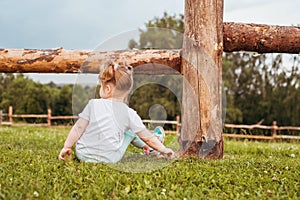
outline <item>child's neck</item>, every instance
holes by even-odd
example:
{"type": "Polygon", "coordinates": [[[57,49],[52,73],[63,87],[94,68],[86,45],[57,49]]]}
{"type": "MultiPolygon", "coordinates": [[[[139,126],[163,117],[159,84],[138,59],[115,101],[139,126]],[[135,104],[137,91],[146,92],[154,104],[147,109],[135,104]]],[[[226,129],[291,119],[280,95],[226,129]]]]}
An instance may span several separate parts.
{"type": "Polygon", "coordinates": [[[119,98],[115,97],[111,97],[109,98],[105,98],[105,99],[117,101],[124,102],[124,99],[126,98],[122,98],[118,97],[119,98]]]}
{"type": "Polygon", "coordinates": [[[123,102],[125,103],[127,99],[128,93],[124,93],[122,90],[122,92],[115,90],[114,91],[110,93],[106,96],[105,95],[104,99],[109,99],[117,101],[123,102]]]}
{"type": "Polygon", "coordinates": [[[112,95],[107,97],[104,99],[108,99],[116,101],[125,102],[126,101],[126,97],[128,96],[124,95],[114,95],[112,96],[112,95]]]}

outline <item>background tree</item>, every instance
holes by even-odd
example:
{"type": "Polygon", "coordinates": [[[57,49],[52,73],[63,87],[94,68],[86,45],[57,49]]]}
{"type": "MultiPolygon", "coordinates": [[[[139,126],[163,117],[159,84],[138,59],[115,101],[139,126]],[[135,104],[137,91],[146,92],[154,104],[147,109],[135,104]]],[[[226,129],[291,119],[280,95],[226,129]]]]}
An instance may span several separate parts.
{"type": "Polygon", "coordinates": [[[134,82],[139,84],[141,86],[133,90],[133,92],[129,99],[129,106],[135,109],[138,113],[143,119],[162,120],[175,120],[177,115],[180,115],[181,111],[182,89],[182,77],[178,75],[158,75],[154,76],[142,75],[134,75],[134,82]]]}
{"type": "MultiPolygon", "coordinates": [[[[38,114],[45,113],[51,104],[51,98],[48,98],[51,96],[51,92],[50,88],[40,83],[35,82],[30,79],[26,78],[21,74],[19,74],[15,77],[10,75],[6,76],[6,84],[4,84],[2,95],[1,108],[7,108],[11,105],[14,109],[14,113],[21,114],[27,113],[34,114],[38,114]]],[[[27,119],[27,121],[32,121],[32,119],[27,119]]]]}
{"type": "MultiPolygon", "coordinates": [[[[134,108],[144,119],[163,120],[175,120],[176,116],[181,114],[182,78],[180,75],[156,75],[151,76],[152,83],[147,75],[135,75],[134,82],[143,85],[135,91],[130,98],[130,106],[134,108]],[[149,84],[142,84],[147,82],[149,84]],[[172,91],[168,88],[172,88],[172,91]]],[[[163,17],[159,18],[157,17],[145,23],[145,30],[140,29],[140,34],[139,41],[130,40],[128,45],[130,49],[136,48],[137,49],[182,49],[184,23],[183,22],[183,15],[176,15],[170,16],[164,12],[163,17]]]]}
{"type": "Polygon", "coordinates": [[[14,78],[13,74],[7,73],[8,74],[2,73],[0,73],[0,109],[4,109],[2,107],[3,95],[4,91],[8,88],[9,83],[12,82],[12,81],[14,78]]]}
{"type": "Polygon", "coordinates": [[[137,49],[178,49],[182,47],[183,37],[184,24],[183,19],[183,15],[176,15],[170,16],[165,12],[162,18],[155,17],[153,20],[148,21],[145,25],[146,26],[146,30],[140,29],[140,37],[138,42],[134,40],[130,40],[128,45],[130,49],[136,48],[137,49]]]}
{"type": "Polygon", "coordinates": [[[264,119],[264,124],[270,124],[275,120],[281,125],[299,125],[299,106],[296,102],[299,97],[299,56],[292,56],[293,61],[290,66],[287,66],[282,62],[283,56],[282,54],[268,54],[256,55],[254,56],[248,53],[228,53],[224,55],[223,72],[224,77],[223,77],[227,99],[227,115],[226,122],[231,123],[235,123],[252,124],[264,119]]]}
{"type": "Polygon", "coordinates": [[[78,115],[84,108],[87,104],[89,100],[90,99],[95,98],[99,98],[99,91],[100,87],[98,84],[95,88],[95,86],[85,86],[80,84],[76,84],[73,86],[72,97],[72,107],[73,113],[74,115],[78,115]]]}
{"type": "Polygon", "coordinates": [[[24,77],[21,73],[14,78],[8,77],[11,81],[6,85],[2,94],[2,98],[1,107],[6,108],[11,105],[14,107],[14,112],[19,114],[28,113],[34,113],[32,114],[40,113],[44,113],[50,105],[50,101],[47,96],[50,94],[50,90],[49,90],[43,85],[39,83],[34,83],[36,82],[24,77]]]}

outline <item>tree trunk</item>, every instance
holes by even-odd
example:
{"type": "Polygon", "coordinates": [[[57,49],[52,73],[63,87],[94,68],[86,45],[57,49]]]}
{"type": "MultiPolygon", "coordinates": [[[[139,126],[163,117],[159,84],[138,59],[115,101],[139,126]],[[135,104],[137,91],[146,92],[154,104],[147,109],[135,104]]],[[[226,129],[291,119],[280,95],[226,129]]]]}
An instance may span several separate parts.
{"type": "Polygon", "coordinates": [[[224,23],[224,35],[223,39],[224,43],[224,51],[230,52],[237,51],[249,51],[261,53],[300,53],[300,27],[292,26],[275,26],[255,24],[246,24],[228,23],[224,23]]]}
{"type": "Polygon", "coordinates": [[[223,47],[222,43],[223,29],[223,0],[185,0],[185,28],[182,58],[182,72],[184,76],[184,84],[182,108],[182,126],[181,133],[179,140],[182,156],[194,156],[202,158],[223,158],[223,153],[222,120],[221,113],[221,101],[222,93],[221,89],[222,75],[222,57],[223,47]]]}

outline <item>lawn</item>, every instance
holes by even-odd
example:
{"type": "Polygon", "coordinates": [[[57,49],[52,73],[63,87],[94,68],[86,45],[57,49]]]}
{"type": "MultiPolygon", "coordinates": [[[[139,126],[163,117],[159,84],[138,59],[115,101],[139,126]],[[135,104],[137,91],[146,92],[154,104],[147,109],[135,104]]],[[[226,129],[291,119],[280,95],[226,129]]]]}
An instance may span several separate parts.
{"type": "MultiPolygon", "coordinates": [[[[57,156],[64,142],[66,136],[70,128],[0,127],[0,199],[300,199],[300,144],[295,142],[288,143],[280,142],[275,143],[263,142],[225,140],[225,158],[220,160],[202,160],[191,158],[168,160],[145,155],[138,149],[130,148],[124,159],[120,163],[108,165],[104,164],[82,163],[73,158],[64,163],[57,160],[57,156]]],[[[177,149],[176,136],[167,135],[167,145],[177,149]]]]}

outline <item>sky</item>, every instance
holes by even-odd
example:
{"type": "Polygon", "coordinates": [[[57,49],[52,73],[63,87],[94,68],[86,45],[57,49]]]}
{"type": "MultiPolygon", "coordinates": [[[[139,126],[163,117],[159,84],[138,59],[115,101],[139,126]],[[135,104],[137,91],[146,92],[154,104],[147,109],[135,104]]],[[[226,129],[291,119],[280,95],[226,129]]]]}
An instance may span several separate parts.
{"type": "MultiPolygon", "coordinates": [[[[127,43],[127,38],[134,37],[139,28],[144,28],[146,22],[156,17],[161,17],[164,12],[171,14],[184,14],[184,0],[74,0],[28,0],[24,1],[14,0],[0,0],[0,48],[23,48],[48,49],[62,47],[66,49],[85,49],[92,50],[99,46],[104,49],[110,48],[108,44],[114,43],[113,48],[121,47],[127,43]]],[[[252,23],[276,25],[300,25],[300,0],[294,0],[224,0],[224,22],[233,22],[252,23]]],[[[53,75],[45,74],[29,74],[30,78],[43,83],[47,83],[51,81],[58,83],[74,83],[76,80],[76,75],[69,75],[57,74],[53,75]]]]}

